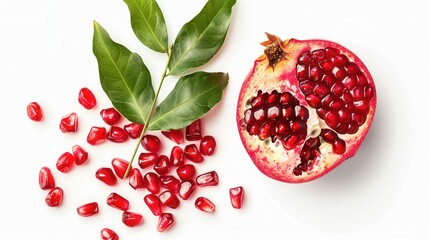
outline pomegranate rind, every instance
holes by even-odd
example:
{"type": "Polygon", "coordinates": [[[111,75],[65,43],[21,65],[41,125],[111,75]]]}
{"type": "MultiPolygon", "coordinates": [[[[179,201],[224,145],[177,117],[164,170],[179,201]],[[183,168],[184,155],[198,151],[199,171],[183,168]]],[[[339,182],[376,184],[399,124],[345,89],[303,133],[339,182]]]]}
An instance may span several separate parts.
{"type": "MultiPolygon", "coordinates": [[[[242,85],[239,96],[237,106],[236,119],[240,137],[243,144],[248,154],[253,162],[260,171],[267,176],[276,180],[289,183],[299,183],[311,181],[321,177],[334,169],[347,159],[353,157],[364,140],[372,123],[376,107],[377,98],[375,85],[372,77],[366,66],[363,63],[356,55],[346,48],[336,43],[329,41],[316,39],[314,40],[304,40],[290,39],[282,42],[282,49],[285,54],[285,58],[275,64],[275,66],[270,65],[269,61],[265,54],[262,55],[255,61],[252,69],[246,77],[242,85]],[[325,122],[317,116],[315,109],[308,106],[304,94],[300,91],[296,71],[297,60],[300,55],[306,51],[310,51],[321,48],[332,47],[340,50],[340,52],[348,57],[350,61],[355,62],[366,77],[369,85],[373,88],[374,92],[373,96],[369,102],[369,112],[364,123],[355,134],[338,134],[340,138],[346,142],[346,151],[340,155],[333,153],[332,146],[325,143],[320,146],[320,153],[310,167],[299,176],[293,175],[293,170],[300,162],[300,153],[303,143],[298,146],[294,149],[286,151],[280,143],[276,142],[272,143],[266,140],[262,141],[255,135],[250,135],[244,125],[244,113],[248,108],[250,98],[254,97],[259,90],[270,93],[274,90],[281,92],[290,92],[299,100],[300,104],[308,108],[310,112],[310,116],[307,122],[307,135],[306,140],[310,137],[313,126],[318,125],[323,128],[327,126],[325,122]]],[[[268,45],[266,41],[263,45],[268,45]]]]}

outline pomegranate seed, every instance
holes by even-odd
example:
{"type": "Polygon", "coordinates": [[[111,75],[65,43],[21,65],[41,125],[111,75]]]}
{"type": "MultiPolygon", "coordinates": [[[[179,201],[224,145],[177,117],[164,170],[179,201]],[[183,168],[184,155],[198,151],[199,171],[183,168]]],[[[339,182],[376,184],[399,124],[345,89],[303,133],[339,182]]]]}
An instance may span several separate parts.
{"type": "Polygon", "coordinates": [[[159,193],[160,189],[160,182],[159,178],[157,174],[153,172],[149,172],[145,174],[143,178],[145,185],[148,191],[155,194],[159,193]]]}
{"type": "Polygon", "coordinates": [[[107,199],[107,204],[112,207],[120,210],[124,211],[128,210],[129,206],[129,201],[120,195],[114,192],[110,194],[107,199]]]}
{"type": "Polygon", "coordinates": [[[128,134],[124,129],[117,126],[111,126],[108,132],[107,133],[107,139],[111,141],[111,142],[120,143],[127,141],[129,136],[128,135],[128,134]]]}
{"type": "Polygon", "coordinates": [[[191,196],[194,191],[196,187],[195,182],[192,180],[186,180],[182,182],[180,186],[179,196],[183,199],[186,200],[191,196]]]}
{"type": "Polygon", "coordinates": [[[74,145],[72,149],[72,152],[75,158],[75,161],[76,165],[81,165],[87,162],[88,160],[88,152],[87,152],[79,145],[74,145]]]}
{"type": "Polygon", "coordinates": [[[160,140],[157,136],[148,134],[144,136],[141,142],[142,146],[147,150],[150,152],[156,153],[160,150],[161,146],[161,144],[160,140]]]}
{"type": "Polygon", "coordinates": [[[64,152],[58,159],[56,165],[56,167],[60,172],[65,173],[70,172],[72,168],[75,161],[75,157],[70,153],[68,152],[64,152]]]}
{"type": "Polygon", "coordinates": [[[114,186],[117,182],[117,180],[116,176],[111,168],[110,168],[102,167],[104,168],[99,168],[96,172],[95,177],[96,175],[96,178],[108,185],[110,186],[114,186]]]}
{"type": "Polygon", "coordinates": [[[186,164],[186,165],[181,166],[176,169],[176,172],[178,176],[179,176],[181,180],[185,180],[192,179],[194,176],[196,172],[196,170],[194,166],[190,164],[186,164]]]}
{"type": "Polygon", "coordinates": [[[169,166],[179,166],[183,165],[183,150],[178,146],[174,146],[171,151],[170,158],[169,166]]]}
{"type": "Polygon", "coordinates": [[[116,124],[121,120],[122,116],[115,108],[111,107],[111,108],[102,109],[100,112],[100,115],[105,123],[112,126],[116,124]]]}
{"type": "Polygon", "coordinates": [[[80,90],[78,98],[78,102],[85,108],[89,110],[90,109],[94,108],[96,104],[96,99],[92,91],[85,87],[80,90]]]}
{"type": "Polygon", "coordinates": [[[327,142],[328,143],[332,144],[333,143],[336,138],[337,140],[338,135],[333,131],[329,129],[322,129],[321,134],[320,134],[323,140],[327,142]]]}
{"type": "Polygon", "coordinates": [[[231,203],[233,207],[233,208],[240,209],[242,206],[243,201],[244,197],[244,191],[243,187],[239,186],[238,187],[230,188],[229,192],[230,196],[231,203]]]}
{"type": "Polygon", "coordinates": [[[142,152],[144,153],[140,153],[138,160],[138,162],[139,166],[143,169],[153,165],[156,161],[158,158],[158,154],[156,153],[146,152],[142,152]]]}
{"type": "Polygon", "coordinates": [[[157,227],[157,231],[162,232],[163,232],[169,229],[173,224],[174,223],[174,219],[173,214],[169,213],[162,213],[159,217],[157,227]]]}
{"type": "Polygon", "coordinates": [[[214,153],[216,146],[216,142],[214,138],[214,137],[207,135],[202,138],[200,142],[200,150],[201,154],[208,156],[214,155],[212,154],[214,153]]]}
{"type": "Polygon", "coordinates": [[[185,136],[186,140],[191,141],[196,141],[201,139],[202,138],[201,131],[201,120],[199,119],[197,119],[188,126],[186,128],[186,134],[185,136]]]}
{"type": "Polygon", "coordinates": [[[209,213],[211,213],[215,211],[215,205],[208,199],[204,197],[199,197],[195,200],[195,204],[196,208],[202,211],[209,213]]]}
{"type": "Polygon", "coordinates": [[[175,194],[168,190],[162,192],[159,196],[160,201],[166,206],[172,208],[172,209],[176,209],[180,204],[180,201],[175,194]]]}
{"type": "Polygon", "coordinates": [[[160,185],[165,188],[174,192],[174,193],[178,193],[180,189],[180,185],[181,185],[179,180],[173,176],[171,175],[162,175],[164,176],[160,176],[159,179],[160,185]]]}
{"type": "Polygon", "coordinates": [[[43,111],[40,105],[36,102],[32,102],[27,105],[27,114],[30,119],[34,121],[41,121],[43,118],[43,111]]]}
{"type": "Polygon", "coordinates": [[[55,181],[51,171],[48,167],[42,167],[39,172],[39,185],[42,190],[44,190],[51,189],[55,187],[55,181]]]}
{"type": "Polygon", "coordinates": [[[155,216],[158,216],[162,214],[162,203],[158,197],[154,194],[149,194],[144,197],[144,201],[151,211],[155,216]]]}
{"type": "Polygon", "coordinates": [[[143,219],[142,215],[141,215],[137,213],[125,211],[122,215],[122,221],[126,226],[130,227],[134,227],[142,224],[143,223],[143,219]]]}
{"type": "Polygon", "coordinates": [[[216,172],[217,171],[211,171],[197,176],[196,180],[196,184],[201,187],[209,186],[213,186],[218,184],[218,176],[216,172]]]}
{"type": "Polygon", "coordinates": [[[107,133],[106,128],[102,127],[95,127],[95,126],[91,128],[87,136],[87,142],[91,145],[95,145],[103,143],[107,138],[107,133]]]}
{"type": "Polygon", "coordinates": [[[185,147],[184,156],[188,159],[196,163],[200,163],[204,161],[204,158],[199,151],[196,145],[194,144],[190,144],[186,146],[185,147]]]}
{"type": "Polygon", "coordinates": [[[50,190],[45,198],[45,201],[48,206],[53,207],[57,207],[61,205],[63,197],[64,194],[62,189],[60,187],[56,187],[50,190]]]}
{"type": "Polygon", "coordinates": [[[62,118],[59,125],[60,130],[64,133],[71,132],[77,132],[78,128],[78,117],[76,113],[73,112],[69,114],[62,117],[62,118]]]}
{"type": "Polygon", "coordinates": [[[101,239],[104,240],[119,240],[119,238],[117,234],[117,233],[112,230],[108,228],[103,228],[100,232],[101,239]]]}
{"type": "Polygon", "coordinates": [[[119,158],[114,158],[111,162],[111,164],[116,175],[118,177],[122,179],[124,178],[127,167],[128,169],[129,162],[123,159],[119,158]]]}
{"type": "Polygon", "coordinates": [[[83,217],[88,217],[96,214],[99,212],[98,203],[96,202],[92,202],[83,205],[77,208],[77,214],[83,217]]]}
{"type": "Polygon", "coordinates": [[[178,130],[162,131],[161,132],[163,135],[177,144],[182,144],[184,141],[184,137],[183,130],[181,129],[176,129],[178,130]]]}
{"type": "Polygon", "coordinates": [[[346,150],[346,145],[345,141],[339,138],[338,138],[336,139],[335,139],[333,144],[332,147],[333,152],[337,154],[343,154],[346,150]]]}
{"type": "Polygon", "coordinates": [[[144,127],[144,125],[142,124],[132,123],[130,123],[124,126],[124,128],[125,130],[132,139],[136,139],[140,137],[141,134],[144,127]]]}
{"type": "Polygon", "coordinates": [[[165,155],[160,155],[156,161],[153,167],[153,168],[159,175],[164,174],[168,172],[169,170],[170,165],[169,164],[169,158],[165,155]]]}
{"type": "Polygon", "coordinates": [[[129,179],[129,185],[134,189],[140,189],[145,188],[145,186],[142,175],[139,169],[135,168],[134,168],[130,170],[129,179]]]}

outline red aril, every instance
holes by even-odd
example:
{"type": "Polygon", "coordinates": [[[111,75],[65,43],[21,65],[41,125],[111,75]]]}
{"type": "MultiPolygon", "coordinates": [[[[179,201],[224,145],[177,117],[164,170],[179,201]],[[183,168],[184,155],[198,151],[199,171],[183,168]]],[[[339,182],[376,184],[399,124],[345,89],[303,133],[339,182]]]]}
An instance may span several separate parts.
{"type": "Polygon", "coordinates": [[[128,140],[128,134],[123,128],[116,126],[111,126],[108,132],[107,133],[107,139],[112,142],[118,143],[122,143],[128,140]]]}
{"type": "Polygon", "coordinates": [[[148,207],[155,216],[158,216],[162,214],[162,203],[158,197],[157,195],[150,193],[152,194],[149,194],[144,197],[144,201],[148,207]]]}
{"type": "Polygon", "coordinates": [[[106,141],[107,137],[107,133],[106,128],[102,127],[97,127],[95,126],[91,128],[87,136],[87,142],[91,145],[95,145],[100,144],[106,141]]]}
{"type": "Polygon", "coordinates": [[[158,158],[158,154],[157,153],[147,152],[141,152],[138,159],[138,165],[143,169],[151,166],[155,163],[158,158]]]}
{"type": "Polygon", "coordinates": [[[112,167],[117,177],[121,178],[122,179],[124,178],[127,167],[128,169],[129,162],[123,159],[119,158],[113,158],[111,162],[112,167]]]}
{"type": "Polygon", "coordinates": [[[216,147],[216,142],[213,136],[207,135],[202,138],[200,142],[200,147],[199,149],[201,154],[204,155],[209,156],[213,155],[216,147]]]}
{"type": "Polygon", "coordinates": [[[142,215],[134,212],[130,212],[126,211],[122,213],[122,221],[126,226],[131,227],[135,227],[142,224],[143,223],[143,219],[142,215]]]}
{"type": "Polygon", "coordinates": [[[103,228],[100,232],[100,234],[101,240],[119,240],[119,238],[116,232],[108,228],[103,228]]]}
{"type": "Polygon", "coordinates": [[[165,155],[160,155],[155,162],[153,168],[156,172],[160,175],[168,173],[170,165],[170,161],[168,157],[165,155]]]}
{"type": "Polygon", "coordinates": [[[177,178],[172,175],[161,175],[163,176],[159,176],[159,181],[161,186],[175,193],[178,193],[180,189],[180,182],[177,178]]]}
{"type": "Polygon", "coordinates": [[[92,216],[98,213],[99,212],[98,203],[96,202],[93,202],[89,203],[82,205],[77,208],[77,214],[83,217],[87,217],[92,216]]]}
{"type": "Polygon", "coordinates": [[[141,134],[144,127],[144,125],[142,124],[132,123],[131,123],[124,125],[124,127],[125,130],[128,134],[130,138],[135,139],[139,138],[141,134]]]}
{"type": "Polygon", "coordinates": [[[112,186],[116,185],[117,181],[117,177],[116,176],[111,168],[103,167],[97,170],[95,174],[96,178],[108,185],[111,186],[112,186]]]}
{"type": "Polygon", "coordinates": [[[130,170],[129,177],[129,185],[134,189],[141,189],[145,188],[145,183],[144,185],[143,177],[139,169],[135,168],[134,168],[130,170]]]}
{"type": "Polygon", "coordinates": [[[264,54],[256,60],[253,68],[242,85],[237,106],[237,124],[242,142],[250,157],[260,171],[273,179],[291,183],[307,182],[321,177],[355,154],[365,137],[371,125],[376,107],[376,91],[374,82],[368,70],[360,59],[349,50],[333,42],[322,40],[302,40],[290,39],[282,42],[278,37],[268,34],[268,41],[262,43],[265,48],[264,54]]]}
{"type": "Polygon", "coordinates": [[[186,180],[191,179],[195,176],[196,170],[194,166],[190,164],[186,164],[186,165],[181,166],[176,169],[176,172],[180,179],[182,180],[186,180]]]}
{"type": "Polygon", "coordinates": [[[39,185],[42,190],[53,189],[55,186],[55,181],[51,171],[48,167],[42,167],[39,172],[39,185]]]}
{"type": "Polygon", "coordinates": [[[64,193],[63,192],[62,188],[58,187],[56,187],[50,190],[45,198],[45,200],[46,204],[50,207],[57,207],[61,205],[63,198],[64,193]]]}
{"type": "Polygon", "coordinates": [[[177,144],[182,144],[184,141],[184,137],[183,130],[181,129],[176,129],[178,130],[161,131],[161,132],[163,135],[177,144]]]}
{"type": "Polygon", "coordinates": [[[89,110],[95,107],[97,102],[95,97],[91,90],[85,87],[79,91],[78,102],[85,108],[89,110]]]}
{"type": "Polygon", "coordinates": [[[160,182],[159,178],[157,174],[153,172],[148,172],[144,175],[143,179],[146,187],[148,191],[154,194],[155,194],[159,193],[160,189],[160,182]]]}
{"type": "Polygon", "coordinates": [[[193,162],[198,163],[200,163],[204,161],[204,157],[202,155],[199,151],[196,145],[194,144],[190,144],[186,146],[185,145],[184,155],[185,157],[193,162]]]}
{"type": "Polygon", "coordinates": [[[81,165],[87,162],[88,160],[88,152],[83,149],[80,145],[75,145],[72,147],[72,151],[74,158],[75,156],[75,164],[77,165],[81,165]]]}
{"type": "Polygon", "coordinates": [[[196,179],[196,184],[201,187],[210,186],[214,186],[218,184],[219,180],[216,171],[211,171],[206,173],[198,175],[196,179]]]}
{"type": "Polygon", "coordinates": [[[76,113],[72,112],[72,113],[66,115],[62,117],[59,126],[60,130],[64,133],[73,132],[77,132],[78,128],[78,117],[76,113]]]}
{"type": "Polygon", "coordinates": [[[36,102],[32,102],[27,105],[27,114],[30,119],[34,121],[41,121],[43,118],[43,111],[40,105],[36,102]]]}
{"type": "Polygon", "coordinates": [[[112,192],[107,198],[107,205],[108,205],[112,207],[123,211],[127,211],[129,207],[129,201],[120,195],[116,193],[112,192]]]}
{"type": "Polygon", "coordinates": [[[185,136],[186,140],[191,141],[196,141],[201,139],[202,138],[201,129],[201,120],[199,119],[197,119],[188,126],[185,129],[185,136]]]}
{"type": "Polygon", "coordinates": [[[180,201],[174,193],[169,190],[165,190],[167,191],[162,192],[159,196],[160,201],[166,206],[170,208],[175,209],[180,205],[180,201]]]}
{"type": "Polygon", "coordinates": [[[229,191],[230,198],[231,204],[235,209],[240,209],[242,206],[243,201],[244,197],[244,191],[243,187],[239,186],[238,187],[230,188],[229,191]]]}
{"type": "Polygon", "coordinates": [[[116,124],[121,120],[122,116],[115,108],[111,107],[111,108],[102,109],[100,112],[100,115],[105,123],[112,126],[116,124]]]}
{"type": "Polygon", "coordinates": [[[70,172],[73,167],[75,161],[75,157],[69,152],[64,152],[58,159],[56,165],[56,167],[60,172],[65,173],[70,172]]]}
{"type": "Polygon", "coordinates": [[[196,208],[202,211],[209,213],[213,213],[215,210],[215,205],[208,199],[204,197],[199,197],[195,200],[195,204],[196,208]]]}
{"type": "Polygon", "coordinates": [[[185,180],[181,182],[180,186],[179,195],[182,199],[187,200],[193,193],[196,187],[196,185],[194,181],[192,180],[185,180]]]}
{"type": "Polygon", "coordinates": [[[173,214],[169,213],[162,213],[159,217],[157,225],[157,231],[162,232],[166,231],[173,225],[174,221],[174,219],[173,214]]]}
{"type": "Polygon", "coordinates": [[[170,160],[169,165],[172,166],[179,166],[183,165],[184,161],[183,160],[183,150],[178,146],[174,146],[171,151],[170,156],[170,160]]]}
{"type": "Polygon", "coordinates": [[[159,138],[157,136],[149,134],[146,134],[143,138],[141,142],[141,144],[143,147],[145,149],[150,152],[155,153],[156,153],[160,150],[161,146],[161,142],[159,138]]]}

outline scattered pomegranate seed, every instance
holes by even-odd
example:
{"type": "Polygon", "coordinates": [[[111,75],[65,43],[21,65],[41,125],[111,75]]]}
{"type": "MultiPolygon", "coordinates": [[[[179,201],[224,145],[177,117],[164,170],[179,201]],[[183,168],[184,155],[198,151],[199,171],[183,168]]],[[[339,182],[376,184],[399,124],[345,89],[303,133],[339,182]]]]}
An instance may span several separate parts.
{"type": "Polygon", "coordinates": [[[100,115],[105,123],[112,126],[116,124],[121,120],[122,116],[115,108],[111,107],[111,108],[102,109],[100,112],[100,115]]]}
{"type": "Polygon", "coordinates": [[[92,91],[85,87],[80,90],[78,98],[78,102],[85,108],[89,110],[95,107],[96,103],[96,99],[92,91]]]}
{"type": "Polygon", "coordinates": [[[60,130],[64,133],[73,132],[77,132],[78,128],[78,117],[76,113],[72,112],[72,113],[66,115],[62,117],[59,126],[60,130]]]}
{"type": "Polygon", "coordinates": [[[169,170],[170,165],[169,164],[169,158],[165,155],[160,155],[156,161],[153,167],[153,168],[157,173],[161,175],[167,173],[169,170]]]}
{"type": "Polygon", "coordinates": [[[41,121],[43,118],[43,111],[40,105],[36,102],[32,102],[27,105],[27,114],[30,119],[34,121],[41,121]]]}
{"type": "Polygon", "coordinates": [[[231,203],[233,207],[233,208],[240,209],[242,206],[243,201],[244,197],[244,191],[243,187],[239,186],[238,187],[230,188],[229,192],[230,196],[231,203]]]}
{"type": "Polygon", "coordinates": [[[132,139],[136,139],[139,138],[141,134],[144,127],[144,125],[142,124],[132,123],[130,123],[124,126],[125,132],[126,130],[128,134],[132,139]]]}
{"type": "Polygon", "coordinates": [[[157,153],[147,152],[141,152],[138,159],[138,165],[143,169],[151,166],[156,162],[158,158],[158,154],[157,153]]]}
{"type": "Polygon", "coordinates": [[[158,197],[154,194],[149,194],[144,197],[144,201],[151,211],[155,216],[158,216],[162,214],[162,203],[158,197]]]}
{"type": "Polygon", "coordinates": [[[195,201],[195,205],[197,209],[198,209],[205,212],[211,213],[215,211],[215,205],[208,199],[204,197],[198,197],[195,201]]]}
{"type": "Polygon", "coordinates": [[[75,164],[77,165],[81,165],[87,162],[88,160],[88,152],[87,152],[79,145],[74,145],[72,149],[73,156],[75,157],[75,164]]]}
{"type": "Polygon", "coordinates": [[[169,213],[162,213],[159,217],[157,227],[157,231],[162,232],[163,232],[169,229],[173,224],[174,223],[174,219],[173,214],[169,213]]]}
{"type": "Polygon", "coordinates": [[[124,211],[128,210],[129,206],[129,201],[120,195],[114,192],[110,194],[107,199],[107,204],[112,207],[120,210],[124,211]]]}
{"type": "Polygon", "coordinates": [[[95,127],[95,126],[90,129],[90,130],[87,137],[87,142],[91,145],[95,145],[103,143],[107,138],[107,133],[106,128],[102,127],[95,127]]]}
{"type": "Polygon", "coordinates": [[[122,221],[126,226],[130,227],[134,227],[142,224],[143,223],[143,219],[142,215],[141,215],[137,213],[125,211],[122,215],[122,221]]]}
{"type": "Polygon", "coordinates": [[[114,158],[111,162],[112,167],[117,177],[121,178],[122,179],[124,178],[126,170],[129,164],[129,162],[123,159],[119,158],[114,158]]]}
{"type": "Polygon", "coordinates": [[[192,179],[194,176],[196,172],[196,170],[194,166],[190,164],[186,164],[186,165],[181,166],[176,169],[176,172],[178,176],[179,176],[181,180],[185,180],[192,179]]]}
{"type": "Polygon", "coordinates": [[[104,168],[99,168],[96,172],[95,177],[96,175],[96,178],[108,185],[111,186],[112,186],[116,185],[117,181],[117,178],[112,169],[110,168],[102,167],[104,168]]]}
{"type": "Polygon", "coordinates": [[[184,137],[183,130],[181,129],[176,129],[178,130],[162,131],[161,132],[163,135],[177,144],[182,144],[184,141],[184,137]]]}
{"type": "Polygon", "coordinates": [[[39,172],[39,185],[42,190],[53,189],[55,186],[55,181],[51,171],[48,167],[42,167],[39,172]]]}
{"type": "Polygon", "coordinates": [[[216,147],[216,142],[213,136],[207,135],[202,138],[200,142],[200,153],[204,155],[209,156],[213,155],[214,152],[216,147]]]}
{"type": "Polygon", "coordinates": [[[149,172],[145,174],[143,178],[145,185],[148,191],[155,194],[159,193],[160,189],[160,183],[159,178],[157,174],[153,172],[149,172]]]}
{"type": "Polygon", "coordinates": [[[77,208],[77,214],[83,217],[87,217],[92,216],[98,213],[99,212],[98,203],[96,202],[92,202],[83,205],[77,208]]]}
{"type": "Polygon", "coordinates": [[[119,143],[121,143],[127,141],[129,136],[128,135],[128,134],[124,129],[117,126],[111,126],[108,132],[107,133],[107,139],[112,142],[119,143]]]}
{"type": "Polygon", "coordinates": [[[75,161],[75,157],[69,152],[64,152],[58,159],[56,165],[56,167],[60,172],[65,173],[70,172],[72,168],[75,161]]]}
{"type": "Polygon", "coordinates": [[[219,180],[216,171],[211,171],[197,176],[196,180],[196,184],[201,187],[217,185],[219,180]]]}
{"type": "Polygon", "coordinates": [[[186,140],[190,141],[194,141],[201,140],[202,137],[201,132],[201,120],[199,119],[193,122],[188,126],[186,128],[186,134],[185,136],[186,140]]]}
{"type": "Polygon", "coordinates": [[[164,176],[160,176],[159,179],[160,185],[165,188],[174,192],[174,193],[178,193],[180,189],[180,185],[181,185],[179,180],[173,176],[171,175],[162,175],[164,176]]]}
{"type": "Polygon", "coordinates": [[[171,151],[170,156],[170,163],[169,161],[170,166],[179,166],[183,165],[183,150],[178,146],[174,146],[171,151]]]}
{"type": "Polygon", "coordinates": [[[174,193],[168,190],[162,192],[159,196],[160,201],[166,206],[172,208],[172,209],[176,209],[180,204],[180,201],[174,193]]]}
{"type": "Polygon", "coordinates": [[[48,206],[53,207],[57,207],[61,205],[63,199],[63,195],[64,195],[63,191],[60,187],[56,187],[50,190],[45,198],[45,201],[48,206]]]}
{"type": "Polygon", "coordinates": [[[102,240],[119,240],[119,238],[116,232],[108,228],[103,228],[100,232],[100,236],[102,240]]]}
{"type": "Polygon", "coordinates": [[[191,196],[194,191],[196,187],[196,185],[194,181],[192,180],[186,180],[182,182],[180,186],[179,195],[182,199],[186,200],[191,196]]]}
{"type": "Polygon", "coordinates": [[[146,134],[143,138],[141,142],[141,143],[144,148],[145,149],[150,152],[156,153],[160,150],[161,146],[161,142],[159,138],[158,137],[154,135],[146,134]]]}
{"type": "Polygon", "coordinates": [[[129,185],[134,189],[141,189],[145,188],[145,186],[142,175],[139,169],[135,168],[134,168],[130,170],[129,179],[129,185]]]}
{"type": "Polygon", "coordinates": [[[200,163],[203,162],[204,159],[202,155],[199,151],[196,145],[194,144],[190,144],[185,147],[184,156],[188,159],[196,163],[200,163]]]}

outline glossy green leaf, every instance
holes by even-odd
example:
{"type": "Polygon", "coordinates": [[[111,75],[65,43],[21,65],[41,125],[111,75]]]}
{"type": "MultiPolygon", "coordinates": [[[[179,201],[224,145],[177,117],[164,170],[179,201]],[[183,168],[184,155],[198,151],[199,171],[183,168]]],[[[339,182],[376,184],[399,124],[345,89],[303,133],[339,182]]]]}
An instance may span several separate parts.
{"type": "Polygon", "coordinates": [[[225,73],[218,73],[196,72],[180,78],[176,85],[170,94],[166,97],[164,101],[158,105],[149,125],[149,130],[166,130],[183,128],[202,116],[207,112],[221,100],[223,91],[227,87],[229,76],[225,73]]]}
{"type": "Polygon", "coordinates": [[[224,42],[229,26],[232,12],[232,8],[235,4],[237,0],[209,0],[203,8],[200,13],[182,27],[177,36],[173,45],[171,60],[169,64],[169,75],[179,75],[189,69],[201,66],[209,61],[218,51],[224,42]]]}
{"type": "Polygon", "coordinates": [[[96,22],[94,22],[93,51],[98,63],[101,86],[111,101],[113,105],[124,117],[133,122],[140,123],[144,123],[149,112],[155,96],[149,71],[138,54],[130,52],[127,48],[113,41],[105,29],[96,22]]]}
{"type": "Polygon", "coordinates": [[[163,14],[159,6],[155,0],[123,0],[128,6],[131,17],[131,22],[132,28],[135,34],[140,41],[145,45],[155,51],[163,53],[167,52],[168,48],[168,37],[166,25],[163,14]]]}

